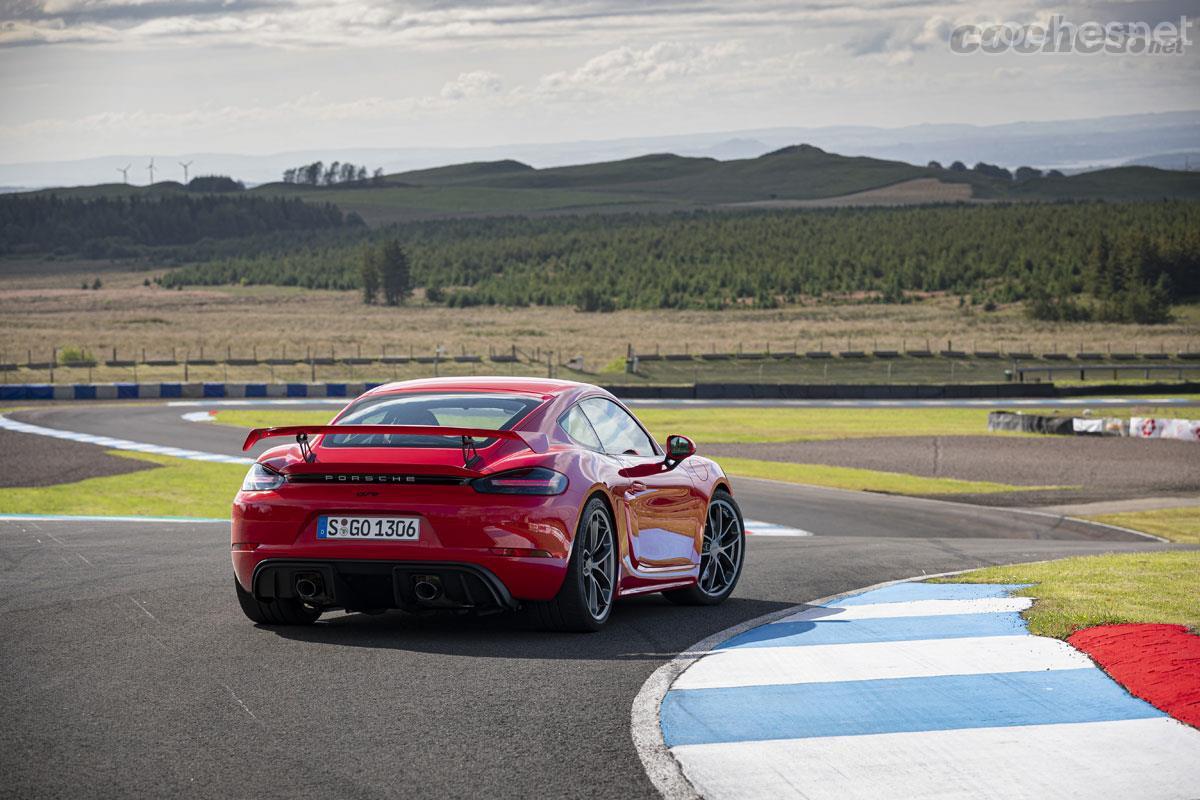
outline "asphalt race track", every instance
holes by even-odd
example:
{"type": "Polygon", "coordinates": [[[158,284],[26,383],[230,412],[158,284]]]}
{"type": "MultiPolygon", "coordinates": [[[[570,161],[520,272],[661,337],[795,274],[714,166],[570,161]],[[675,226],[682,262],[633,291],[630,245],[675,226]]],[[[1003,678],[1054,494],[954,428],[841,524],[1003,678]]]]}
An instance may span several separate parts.
{"type": "MultiPolygon", "coordinates": [[[[1167,547],[1123,532],[1024,512],[743,480],[734,484],[747,516],[813,531],[812,537],[750,539],[745,574],[732,600],[712,609],[678,608],[652,596],[618,604],[609,627],[599,635],[549,634],[532,629],[521,619],[335,615],[311,629],[277,631],[255,627],[243,617],[233,597],[226,525],[209,523],[0,521],[0,641],[0,691],[5,700],[0,736],[0,768],[7,796],[75,796],[332,797],[463,796],[654,797],[630,737],[630,704],[649,675],[678,652],[723,628],[787,606],[890,579],[991,564],[1104,552],[1167,547]]],[[[56,406],[9,416],[39,425],[235,455],[243,435],[236,429],[182,421],[180,406],[56,406]]]]}

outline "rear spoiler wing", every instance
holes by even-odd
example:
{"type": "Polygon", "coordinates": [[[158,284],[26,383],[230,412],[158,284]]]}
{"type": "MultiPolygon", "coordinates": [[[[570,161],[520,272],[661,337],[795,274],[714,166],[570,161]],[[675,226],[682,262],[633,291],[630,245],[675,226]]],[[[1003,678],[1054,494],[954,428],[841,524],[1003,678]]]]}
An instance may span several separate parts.
{"type": "Polygon", "coordinates": [[[241,449],[247,450],[263,439],[282,436],[295,437],[305,455],[305,461],[311,461],[311,451],[308,445],[308,436],[323,435],[411,435],[461,437],[465,463],[474,459],[474,439],[502,439],[521,442],[535,453],[544,453],[548,448],[548,438],[544,433],[504,430],[445,426],[366,424],[347,424],[343,425],[316,425],[261,428],[250,430],[241,449]]]}

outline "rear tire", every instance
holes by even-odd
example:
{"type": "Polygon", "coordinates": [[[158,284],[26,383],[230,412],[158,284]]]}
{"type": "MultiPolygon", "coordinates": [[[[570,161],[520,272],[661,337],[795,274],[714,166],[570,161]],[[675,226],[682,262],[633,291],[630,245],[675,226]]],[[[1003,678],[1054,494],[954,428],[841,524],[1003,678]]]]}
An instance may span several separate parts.
{"type": "Polygon", "coordinates": [[[604,502],[595,496],[585,505],[574,540],[566,576],[557,596],[549,601],[528,604],[538,625],[546,629],[562,631],[593,632],[600,630],[609,618],[616,595],[618,552],[615,526],[604,502]]]}
{"type": "Polygon", "coordinates": [[[714,493],[709,505],[703,541],[699,576],[696,584],[682,589],[666,591],[662,594],[671,602],[682,605],[716,605],[724,601],[734,590],[742,572],[745,550],[745,538],[744,521],[740,508],[730,493],[719,488],[714,493]]]}
{"type": "Polygon", "coordinates": [[[239,604],[246,616],[255,623],[272,626],[289,625],[311,625],[321,614],[320,610],[293,598],[277,598],[267,601],[261,601],[255,598],[252,593],[244,590],[235,576],[234,582],[239,604]]]}

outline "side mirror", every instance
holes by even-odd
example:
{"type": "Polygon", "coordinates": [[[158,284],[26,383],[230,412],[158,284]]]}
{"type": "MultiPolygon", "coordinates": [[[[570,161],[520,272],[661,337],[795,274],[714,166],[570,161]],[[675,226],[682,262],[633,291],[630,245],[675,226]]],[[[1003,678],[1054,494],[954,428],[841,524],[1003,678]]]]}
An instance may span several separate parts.
{"type": "Polygon", "coordinates": [[[691,456],[697,451],[694,442],[687,437],[680,435],[669,435],[666,441],[667,461],[677,463],[691,456]]]}

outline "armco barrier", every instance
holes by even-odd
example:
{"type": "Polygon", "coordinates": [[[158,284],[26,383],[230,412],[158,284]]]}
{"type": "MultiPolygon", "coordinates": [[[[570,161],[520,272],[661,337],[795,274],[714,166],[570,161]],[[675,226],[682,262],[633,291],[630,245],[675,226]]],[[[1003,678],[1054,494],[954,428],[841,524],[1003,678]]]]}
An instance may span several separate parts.
{"type": "MultiPolygon", "coordinates": [[[[747,399],[816,400],[999,399],[1038,398],[1137,394],[1142,395],[1200,393],[1200,383],[1146,384],[1110,384],[1060,387],[1048,382],[1036,383],[966,384],[834,384],[710,383],[667,385],[614,385],[605,387],[619,397],[631,400],[658,399],[743,400],[747,399]]],[[[305,398],[352,398],[381,384],[377,382],[358,383],[221,383],[17,384],[0,384],[0,402],[51,400],[305,398]]]]}

